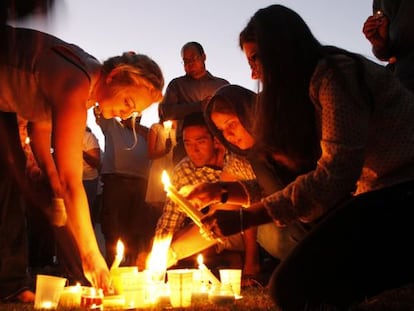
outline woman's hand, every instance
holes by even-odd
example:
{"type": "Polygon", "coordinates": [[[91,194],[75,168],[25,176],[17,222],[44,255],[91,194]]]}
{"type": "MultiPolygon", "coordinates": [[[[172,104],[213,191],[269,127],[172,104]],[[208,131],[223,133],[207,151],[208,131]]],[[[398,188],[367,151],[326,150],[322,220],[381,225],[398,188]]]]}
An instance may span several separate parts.
{"type": "Polygon", "coordinates": [[[365,36],[370,42],[372,44],[373,50],[375,54],[379,59],[384,60],[389,60],[385,55],[387,55],[388,35],[389,20],[386,16],[378,14],[374,14],[373,16],[368,17],[364,24],[363,28],[363,32],[365,36]],[[381,56],[384,55],[384,57],[381,56]]]}
{"type": "Polygon", "coordinates": [[[196,185],[187,185],[182,187],[179,192],[184,196],[196,206],[200,209],[211,204],[216,203],[220,201],[221,188],[219,183],[200,183],[196,185]]]}
{"type": "Polygon", "coordinates": [[[201,220],[206,230],[213,232],[214,236],[219,238],[231,235],[238,233],[243,229],[242,220],[240,217],[240,210],[224,210],[216,209],[204,217],[201,220]]]}
{"type": "Polygon", "coordinates": [[[82,265],[85,277],[87,278],[93,287],[97,288],[101,288],[105,293],[109,291],[110,285],[110,277],[109,270],[105,261],[101,254],[98,251],[97,253],[89,254],[89,256],[82,257],[82,265]]]}

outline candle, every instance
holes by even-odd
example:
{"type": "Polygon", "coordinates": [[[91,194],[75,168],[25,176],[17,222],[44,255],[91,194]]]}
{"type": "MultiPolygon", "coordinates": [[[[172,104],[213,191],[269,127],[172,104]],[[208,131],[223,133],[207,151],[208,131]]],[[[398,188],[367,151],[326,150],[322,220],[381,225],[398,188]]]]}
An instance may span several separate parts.
{"type": "Polygon", "coordinates": [[[168,197],[177,204],[178,204],[182,211],[187,214],[187,216],[191,218],[195,224],[213,240],[215,240],[220,243],[223,243],[223,240],[219,238],[215,238],[210,231],[205,228],[201,221],[201,219],[204,215],[196,208],[183,196],[172,186],[167,172],[163,169],[162,176],[162,182],[164,185],[164,189],[167,193],[168,197]]]}
{"type": "Polygon", "coordinates": [[[198,267],[202,274],[207,280],[211,282],[213,286],[220,286],[221,284],[220,282],[215,276],[206,266],[203,262],[203,258],[201,254],[199,254],[197,258],[198,263],[198,267]]]}
{"type": "Polygon", "coordinates": [[[164,189],[167,193],[167,196],[171,198],[174,202],[178,204],[182,211],[186,213],[188,217],[190,217],[193,221],[198,227],[203,228],[201,221],[203,215],[198,209],[191,205],[189,201],[186,199],[171,185],[169,177],[165,169],[162,173],[162,181],[164,185],[164,189]]]}
{"type": "Polygon", "coordinates": [[[59,305],[65,307],[79,307],[80,305],[82,289],[79,283],[77,283],[76,286],[68,286],[64,288],[59,301],[59,305]]]}
{"type": "Polygon", "coordinates": [[[96,289],[92,287],[83,287],[82,290],[80,306],[83,308],[91,310],[100,310],[102,309],[103,299],[103,293],[102,289],[96,289]]]}
{"type": "Polygon", "coordinates": [[[123,295],[109,295],[111,296],[107,296],[103,297],[103,310],[113,308],[123,309],[123,308],[125,304],[125,299],[123,295]]]}
{"type": "Polygon", "coordinates": [[[43,303],[42,301],[40,308],[43,309],[50,309],[54,308],[54,305],[52,301],[44,301],[43,303]]]}
{"type": "Polygon", "coordinates": [[[117,268],[118,268],[123,258],[124,248],[124,246],[121,240],[118,240],[117,245],[117,250],[115,258],[113,263],[110,269],[110,271],[112,271],[117,268]]]}
{"type": "Polygon", "coordinates": [[[164,121],[163,124],[165,131],[168,137],[170,137],[170,134],[172,126],[172,121],[170,120],[166,121],[164,121]]]}

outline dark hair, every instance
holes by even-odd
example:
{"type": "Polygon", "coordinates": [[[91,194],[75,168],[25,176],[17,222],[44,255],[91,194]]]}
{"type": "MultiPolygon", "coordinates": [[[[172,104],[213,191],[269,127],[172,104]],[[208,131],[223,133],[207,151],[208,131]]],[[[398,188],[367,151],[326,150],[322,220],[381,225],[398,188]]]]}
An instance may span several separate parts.
{"type": "Polygon", "coordinates": [[[194,112],[185,116],[183,120],[182,126],[182,130],[183,132],[185,128],[192,126],[200,126],[208,128],[203,115],[203,112],[194,112]]]}
{"type": "Polygon", "coordinates": [[[200,55],[205,55],[204,49],[203,48],[201,44],[197,42],[193,41],[189,42],[186,42],[188,43],[184,44],[181,50],[181,54],[182,54],[184,50],[188,48],[193,47],[198,51],[200,55]]]}
{"type": "MultiPolygon", "coordinates": [[[[322,46],[314,36],[304,20],[295,12],[290,9],[280,5],[271,5],[256,12],[239,35],[239,43],[242,47],[244,42],[254,42],[257,46],[258,57],[262,65],[262,75],[263,89],[259,96],[259,103],[255,112],[256,121],[254,127],[254,136],[260,151],[264,151],[289,159],[295,170],[300,173],[314,169],[321,153],[320,146],[320,133],[315,121],[315,109],[309,94],[309,87],[312,76],[319,61],[325,59],[328,66],[334,70],[338,71],[334,55],[343,54],[351,57],[356,61],[358,70],[357,77],[360,81],[359,85],[363,90],[365,83],[362,76],[361,56],[333,47],[322,46]]],[[[345,77],[341,78],[342,85],[346,88],[348,84],[345,77]]]]}
{"type": "Polygon", "coordinates": [[[224,138],[223,133],[219,130],[211,119],[211,115],[213,112],[226,113],[236,115],[245,129],[252,135],[253,121],[253,112],[256,101],[256,93],[239,85],[233,85],[231,84],[220,87],[215,93],[209,101],[205,109],[204,115],[208,126],[210,130],[221,142],[224,145],[233,152],[240,154],[247,154],[248,150],[242,150],[229,142],[224,138]]]}

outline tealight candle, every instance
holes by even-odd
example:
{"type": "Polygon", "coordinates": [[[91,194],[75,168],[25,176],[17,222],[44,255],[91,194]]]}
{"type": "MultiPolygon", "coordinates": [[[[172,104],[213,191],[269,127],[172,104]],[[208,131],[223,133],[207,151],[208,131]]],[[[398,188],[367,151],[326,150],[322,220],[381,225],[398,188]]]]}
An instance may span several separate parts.
{"type": "Polygon", "coordinates": [[[80,307],[87,309],[92,310],[102,309],[103,301],[103,293],[102,289],[96,289],[92,287],[83,287],[82,290],[80,307]]]}
{"type": "Polygon", "coordinates": [[[64,288],[62,293],[61,294],[59,302],[59,305],[63,307],[80,307],[82,289],[79,283],[74,286],[68,286],[64,288]]]}

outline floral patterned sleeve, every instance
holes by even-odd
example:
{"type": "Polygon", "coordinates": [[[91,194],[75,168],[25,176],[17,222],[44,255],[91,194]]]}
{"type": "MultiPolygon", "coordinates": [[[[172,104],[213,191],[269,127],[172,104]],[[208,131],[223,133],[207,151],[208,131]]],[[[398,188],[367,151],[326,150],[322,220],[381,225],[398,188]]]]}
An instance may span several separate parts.
{"type": "Polygon", "coordinates": [[[321,136],[320,142],[322,153],[315,170],[300,176],[282,190],[267,197],[262,200],[269,213],[274,219],[286,224],[297,219],[306,222],[312,221],[350,195],[354,189],[363,166],[365,150],[370,120],[370,110],[359,92],[360,87],[357,83],[355,62],[347,57],[341,55],[338,59],[338,70],[334,71],[328,68],[324,62],[319,64],[311,80],[310,95],[315,107],[316,119],[320,126],[321,136]]]}

